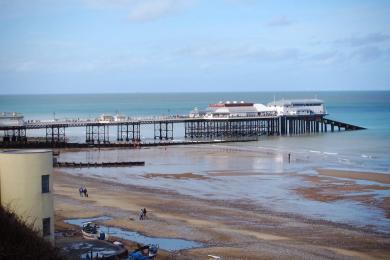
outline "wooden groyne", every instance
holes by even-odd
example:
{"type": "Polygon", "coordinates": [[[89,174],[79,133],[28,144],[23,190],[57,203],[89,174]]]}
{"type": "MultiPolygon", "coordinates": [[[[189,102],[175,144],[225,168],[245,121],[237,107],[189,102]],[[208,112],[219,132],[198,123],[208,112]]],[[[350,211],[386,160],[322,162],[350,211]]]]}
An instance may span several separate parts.
{"type": "Polygon", "coordinates": [[[144,166],[146,162],[142,161],[134,161],[130,162],[81,162],[55,162],[52,166],[57,167],[63,168],[61,167],[70,168],[82,168],[103,167],[125,167],[140,166],[144,166]]]}

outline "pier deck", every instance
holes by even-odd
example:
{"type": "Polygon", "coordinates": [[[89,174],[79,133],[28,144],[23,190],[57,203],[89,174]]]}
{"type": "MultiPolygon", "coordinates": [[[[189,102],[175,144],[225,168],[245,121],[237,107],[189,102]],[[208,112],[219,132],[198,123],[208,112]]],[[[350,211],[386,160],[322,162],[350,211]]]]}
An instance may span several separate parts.
{"type": "Polygon", "coordinates": [[[338,131],[361,130],[366,128],[329,119],[321,115],[299,115],[295,116],[264,116],[240,117],[218,118],[194,118],[186,116],[178,116],[156,117],[135,118],[125,121],[113,121],[105,122],[94,120],[85,120],[39,121],[35,120],[26,122],[23,126],[0,126],[0,130],[3,134],[0,140],[0,147],[17,147],[24,146],[28,147],[31,142],[35,143],[35,146],[60,146],[65,147],[71,145],[67,142],[66,133],[66,128],[85,128],[85,145],[96,145],[100,146],[113,144],[130,146],[129,144],[134,147],[143,146],[148,144],[141,142],[141,126],[148,125],[153,125],[155,142],[149,145],[166,145],[167,141],[171,143],[174,139],[174,125],[183,124],[185,133],[184,135],[185,141],[175,144],[186,143],[200,143],[197,141],[202,141],[211,142],[220,140],[239,141],[245,141],[249,138],[256,139],[256,137],[264,135],[280,135],[285,136],[326,132],[330,131],[333,132],[337,129],[338,131]],[[27,132],[36,129],[40,129],[45,130],[45,134],[41,135],[40,140],[33,141],[28,137],[27,132]],[[116,132],[116,141],[110,140],[110,130],[116,132]]]}

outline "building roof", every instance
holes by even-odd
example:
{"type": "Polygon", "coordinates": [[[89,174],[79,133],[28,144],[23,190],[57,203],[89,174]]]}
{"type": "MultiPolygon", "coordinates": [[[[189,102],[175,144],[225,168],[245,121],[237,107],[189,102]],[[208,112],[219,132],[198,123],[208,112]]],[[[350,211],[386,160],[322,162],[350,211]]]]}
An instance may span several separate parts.
{"type": "Polygon", "coordinates": [[[282,100],[274,101],[267,104],[269,106],[282,106],[289,105],[306,104],[315,104],[320,105],[324,103],[322,100],[318,99],[302,99],[284,100],[284,99],[282,100]]]}
{"type": "Polygon", "coordinates": [[[275,111],[275,108],[269,107],[262,104],[254,104],[254,106],[258,112],[262,112],[275,111]]]}
{"type": "Polygon", "coordinates": [[[212,107],[212,113],[226,114],[243,113],[256,113],[257,111],[255,107],[253,106],[237,106],[235,107],[212,107]]]}
{"type": "Polygon", "coordinates": [[[210,104],[209,107],[251,107],[255,104],[254,103],[242,101],[226,101],[224,102],[220,101],[219,103],[215,104],[210,104]]]}

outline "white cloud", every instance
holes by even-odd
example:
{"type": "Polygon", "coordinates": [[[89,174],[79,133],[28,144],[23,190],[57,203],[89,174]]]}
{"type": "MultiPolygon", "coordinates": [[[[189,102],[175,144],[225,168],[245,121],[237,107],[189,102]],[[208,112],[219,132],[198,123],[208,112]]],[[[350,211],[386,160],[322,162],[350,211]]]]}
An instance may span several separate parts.
{"type": "Polygon", "coordinates": [[[36,57],[14,59],[0,59],[0,72],[41,72],[46,73],[69,72],[76,72],[74,73],[97,71],[110,71],[127,70],[136,68],[140,68],[154,61],[150,61],[147,57],[128,55],[116,55],[112,56],[77,57],[50,57],[52,58],[36,57]]]}
{"type": "Polygon", "coordinates": [[[289,17],[284,16],[280,16],[272,19],[268,24],[268,26],[280,27],[289,26],[293,24],[293,21],[288,18],[289,17]]]}
{"type": "Polygon", "coordinates": [[[368,47],[363,47],[358,49],[353,52],[352,51],[351,57],[355,57],[356,58],[360,61],[363,62],[367,62],[371,61],[376,60],[382,57],[384,53],[383,52],[380,48],[373,46],[366,46],[368,47]]]}
{"type": "MultiPolygon", "coordinates": [[[[179,59],[188,57],[192,60],[195,59],[205,64],[240,63],[258,63],[279,64],[283,63],[306,64],[320,66],[325,66],[345,63],[346,62],[354,63],[355,61],[364,62],[369,62],[379,60],[387,57],[387,52],[382,48],[371,46],[363,47],[353,50],[333,49],[323,50],[319,49],[313,50],[297,48],[269,48],[253,45],[228,46],[202,45],[181,49],[175,53],[179,59]]],[[[390,50],[388,53],[390,58],[390,50]]]]}
{"type": "Polygon", "coordinates": [[[128,11],[128,17],[130,21],[137,22],[145,22],[154,20],[174,14],[175,14],[193,5],[197,0],[85,0],[88,6],[94,8],[120,8],[128,11]]]}
{"type": "Polygon", "coordinates": [[[142,22],[153,20],[164,17],[177,11],[180,6],[182,1],[176,0],[151,0],[149,1],[144,1],[140,2],[133,7],[128,16],[131,21],[142,22]]]}
{"type": "Polygon", "coordinates": [[[364,46],[372,44],[376,44],[385,42],[390,41],[390,36],[389,34],[379,33],[369,33],[371,34],[357,36],[353,36],[341,39],[334,41],[334,43],[339,44],[346,44],[353,47],[364,46]]]}
{"type": "Polygon", "coordinates": [[[84,0],[86,4],[90,7],[95,8],[99,8],[118,7],[128,7],[137,3],[139,1],[137,0],[84,0]]]}
{"type": "Polygon", "coordinates": [[[187,55],[198,58],[207,60],[220,61],[236,61],[234,62],[242,61],[265,62],[276,62],[297,61],[301,59],[303,54],[301,51],[295,48],[270,49],[254,46],[248,45],[246,46],[224,47],[205,46],[186,48],[178,51],[178,54],[186,56],[187,55]]]}
{"type": "Polygon", "coordinates": [[[310,62],[311,64],[318,65],[329,65],[338,64],[343,62],[346,61],[346,56],[345,54],[335,50],[329,50],[325,51],[319,51],[312,53],[308,53],[306,59],[306,61],[310,62]]]}

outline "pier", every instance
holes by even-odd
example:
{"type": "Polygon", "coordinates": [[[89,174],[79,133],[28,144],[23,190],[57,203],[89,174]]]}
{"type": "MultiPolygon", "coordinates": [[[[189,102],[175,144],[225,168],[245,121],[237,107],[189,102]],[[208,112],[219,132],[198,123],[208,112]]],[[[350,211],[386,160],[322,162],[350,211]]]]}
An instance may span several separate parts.
{"type": "Polygon", "coordinates": [[[21,147],[82,147],[97,146],[108,147],[112,146],[127,147],[133,147],[159,145],[205,143],[227,141],[242,141],[255,140],[260,136],[288,136],[339,131],[361,130],[366,128],[333,120],[317,115],[274,116],[258,116],[215,118],[197,118],[186,116],[146,117],[123,121],[112,121],[104,122],[96,120],[29,121],[22,125],[0,126],[0,130],[3,134],[0,146],[4,148],[21,147]],[[85,128],[85,143],[68,143],[66,135],[67,128],[85,128]],[[141,128],[147,125],[153,125],[153,142],[146,142],[141,140],[141,128]],[[184,124],[184,141],[175,142],[173,138],[183,138],[174,135],[177,124],[184,124]],[[39,129],[44,130],[41,137],[30,137],[27,132],[39,129]],[[116,134],[116,139],[110,140],[110,131],[116,134]]]}

